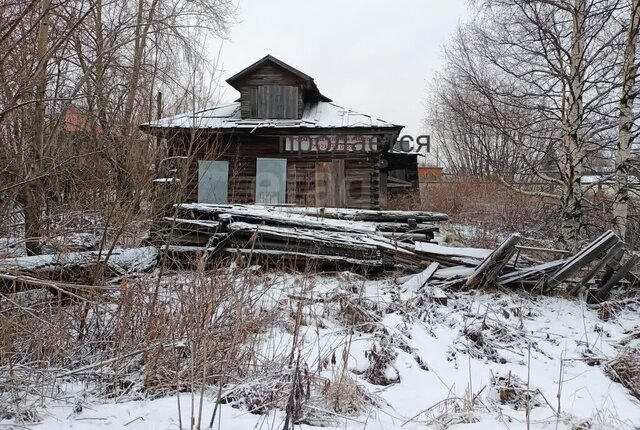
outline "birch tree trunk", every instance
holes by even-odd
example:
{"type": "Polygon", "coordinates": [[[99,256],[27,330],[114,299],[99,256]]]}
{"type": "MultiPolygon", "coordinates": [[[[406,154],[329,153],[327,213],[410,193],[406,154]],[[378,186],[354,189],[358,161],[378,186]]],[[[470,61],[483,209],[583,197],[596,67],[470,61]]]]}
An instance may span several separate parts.
{"type": "Polygon", "coordinates": [[[585,59],[585,48],[586,0],[575,0],[573,14],[573,26],[569,64],[568,91],[566,98],[567,111],[564,116],[563,133],[563,141],[565,149],[565,168],[564,174],[565,188],[562,199],[562,220],[560,242],[569,250],[575,251],[579,246],[579,235],[582,225],[582,205],[583,195],[581,185],[581,180],[585,155],[584,143],[581,134],[581,129],[584,112],[583,103],[585,59]]]}
{"type": "Polygon", "coordinates": [[[632,130],[634,116],[633,107],[635,96],[634,88],[636,83],[637,64],[636,59],[636,46],[638,42],[638,33],[640,26],[640,0],[631,0],[628,29],[622,67],[622,88],[619,107],[618,147],[616,152],[615,167],[615,194],[612,209],[612,221],[613,229],[623,241],[626,235],[629,196],[628,187],[629,161],[631,156],[632,130]]]}

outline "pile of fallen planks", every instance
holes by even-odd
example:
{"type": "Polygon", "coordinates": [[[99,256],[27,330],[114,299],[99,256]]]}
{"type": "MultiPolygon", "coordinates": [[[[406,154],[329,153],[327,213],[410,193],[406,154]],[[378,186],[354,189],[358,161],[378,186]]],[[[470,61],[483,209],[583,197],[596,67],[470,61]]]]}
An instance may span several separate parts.
{"type": "Polygon", "coordinates": [[[640,259],[638,254],[626,251],[622,240],[613,231],[607,231],[574,255],[569,255],[564,258],[543,262],[532,259],[529,254],[550,253],[567,255],[567,251],[529,247],[520,245],[522,238],[519,234],[512,234],[494,250],[446,247],[439,245],[416,243],[415,251],[433,260],[434,264],[416,275],[401,278],[403,288],[422,289],[427,286],[441,288],[464,289],[476,289],[490,287],[535,290],[546,293],[561,286],[567,287],[566,291],[575,294],[584,289],[588,292],[587,297],[588,302],[595,303],[607,300],[615,286],[623,284],[634,287],[640,286],[640,280],[632,271],[640,259]]]}
{"type": "Polygon", "coordinates": [[[520,234],[509,235],[496,249],[467,248],[446,246],[435,243],[434,236],[441,222],[447,220],[446,214],[420,211],[388,211],[280,206],[181,204],[174,207],[174,216],[160,219],[153,227],[150,246],[128,250],[114,249],[108,252],[91,251],[0,260],[0,292],[47,285],[45,281],[80,282],[97,280],[96,271],[114,279],[153,269],[159,262],[172,264],[179,269],[204,264],[228,265],[230,261],[244,265],[260,265],[266,268],[307,270],[353,270],[363,272],[395,270],[401,292],[414,292],[426,288],[439,291],[437,300],[445,302],[447,297],[440,292],[450,289],[502,288],[536,290],[544,293],[560,289],[575,293],[586,289],[589,302],[605,301],[617,285],[640,285],[639,279],[631,272],[640,259],[639,255],[626,250],[623,241],[609,230],[575,254],[560,250],[526,246],[520,234]]]}
{"type": "Polygon", "coordinates": [[[274,207],[247,205],[180,204],[175,207],[174,217],[164,217],[154,230],[153,242],[161,245],[174,260],[180,260],[181,253],[188,255],[198,250],[209,258],[220,256],[238,256],[249,262],[279,262],[307,268],[313,265],[324,268],[347,268],[356,267],[362,270],[381,270],[399,267],[418,270],[430,263],[413,249],[416,241],[431,242],[439,228],[439,223],[448,219],[446,214],[420,211],[381,211],[346,209],[293,207],[288,206],[274,207]]]}
{"type": "Polygon", "coordinates": [[[445,289],[477,289],[490,287],[526,289],[547,292],[562,285],[577,293],[582,286],[590,291],[590,301],[605,301],[613,288],[621,283],[636,284],[637,280],[632,271],[640,256],[625,251],[624,244],[613,232],[608,231],[573,255],[565,251],[525,246],[519,233],[509,236],[495,249],[462,248],[439,245],[432,240],[440,222],[448,218],[442,213],[411,211],[379,211],[351,209],[234,205],[183,204],[175,207],[174,218],[164,218],[157,232],[157,240],[174,260],[197,251],[214,261],[219,256],[238,258],[249,264],[280,263],[305,269],[396,270],[412,273],[401,278],[410,285],[419,283],[418,288],[428,285],[445,289]],[[544,261],[535,257],[550,254],[562,257],[544,261]]]}

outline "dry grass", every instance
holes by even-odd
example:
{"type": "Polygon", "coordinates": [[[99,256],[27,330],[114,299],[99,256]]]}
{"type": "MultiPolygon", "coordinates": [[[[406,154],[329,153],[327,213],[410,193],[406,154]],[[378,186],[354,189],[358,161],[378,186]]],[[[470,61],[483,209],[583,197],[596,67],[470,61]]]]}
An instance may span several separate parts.
{"type": "MultiPolygon", "coordinates": [[[[0,296],[0,416],[21,423],[40,421],[39,409],[51,400],[60,401],[66,383],[80,383],[84,388],[70,397],[85,396],[88,402],[136,400],[174,395],[191,396],[197,402],[206,397],[259,415],[277,409],[285,412],[290,426],[304,422],[326,424],[332,417],[358,414],[375,401],[356,381],[347,368],[348,352],[343,352],[341,364],[320,352],[317,357],[302,356],[304,333],[310,325],[320,326],[326,316],[348,322],[349,330],[361,330],[363,326],[375,327],[380,313],[354,293],[362,279],[355,276],[338,276],[337,288],[314,296],[315,274],[298,274],[290,287],[284,284],[283,274],[250,270],[241,266],[204,268],[202,264],[194,264],[198,269],[192,272],[167,272],[163,275],[141,275],[120,281],[118,289],[79,298],[60,300],[44,290],[0,296]],[[273,344],[274,339],[280,339],[285,348],[273,344]],[[311,370],[307,363],[317,363],[311,370]],[[326,377],[330,369],[334,377],[326,377]]],[[[190,418],[195,427],[203,429],[210,420],[200,415],[190,418]]]]}
{"type": "Polygon", "coordinates": [[[422,184],[421,194],[422,200],[421,209],[442,211],[449,214],[455,223],[473,226],[480,232],[492,232],[517,231],[535,238],[545,238],[555,235],[557,226],[557,214],[558,207],[555,201],[526,195],[510,190],[499,183],[490,179],[484,179],[462,177],[449,181],[422,184]]]}
{"type": "Polygon", "coordinates": [[[640,399],[640,349],[636,348],[625,348],[616,358],[606,363],[604,368],[606,373],[613,381],[621,384],[629,390],[633,396],[640,399]]]}
{"type": "Polygon", "coordinates": [[[542,405],[538,398],[538,392],[528,388],[526,382],[521,380],[510,372],[506,376],[498,375],[492,375],[491,380],[491,384],[496,393],[498,402],[503,405],[509,405],[516,410],[523,410],[529,407],[542,405]]]}
{"type": "MultiPolygon", "coordinates": [[[[505,232],[520,232],[528,238],[550,246],[559,233],[560,206],[559,200],[526,195],[509,189],[496,180],[489,178],[461,177],[450,177],[445,180],[420,184],[420,197],[410,194],[394,198],[388,205],[393,209],[416,209],[437,211],[449,214],[453,224],[465,226],[452,241],[463,241],[466,245],[485,246],[493,246],[505,232]]],[[[593,239],[610,227],[609,213],[611,203],[600,196],[590,196],[583,204],[583,235],[585,239],[593,239]]],[[[637,207],[631,206],[628,226],[627,243],[632,249],[640,247],[640,218],[637,207]]]]}
{"type": "Polygon", "coordinates": [[[243,378],[261,371],[251,358],[255,357],[259,334],[274,320],[269,313],[255,306],[256,295],[252,293],[252,281],[245,271],[231,271],[221,268],[210,272],[168,277],[159,282],[153,275],[122,281],[118,292],[79,300],[61,302],[43,290],[0,297],[0,386],[9,388],[0,390],[0,403],[4,407],[3,415],[19,417],[34,404],[34,399],[56,398],[56,385],[69,379],[86,382],[90,396],[117,400],[164,396],[180,392],[197,392],[201,387],[223,385],[233,378],[243,378]]]}

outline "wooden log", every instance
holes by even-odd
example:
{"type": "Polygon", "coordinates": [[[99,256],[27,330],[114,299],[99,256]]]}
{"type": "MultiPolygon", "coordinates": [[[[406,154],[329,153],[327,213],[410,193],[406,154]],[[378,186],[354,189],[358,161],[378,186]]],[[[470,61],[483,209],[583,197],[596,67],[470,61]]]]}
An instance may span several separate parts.
{"type": "Polygon", "coordinates": [[[180,218],[165,217],[162,219],[164,228],[169,228],[186,229],[192,231],[201,231],[210,232],[214,233],[218,231],[220,227],[220,223],[216,221],[199,220],[180,218]]]}
{"type": "Polygon", "coordinates": [[[128,249],[115,249],[107,261],[106,251],[100,254],[96,251],[91,251],[9,258],[0,260],[0,274],[5,275],[0,280],[0,290],[12,291],[17,284],[20,288],[49,287],[50,285],[40,285],[30,279],[49,280],[59,283],[81,283],[92,282],[97,266],[105,263],[105,273],[107,277],[117,277],[147,271],[156,266],[159,254],[158,249],[154,247],[144,247],[128,249]]]}
{"type": "Polygon", "coordinates": [[[18,276],[6,274],[0,274],[0,293],[5,294],[10,294],[32,289],[45,288],[72,296],[77,297],[76,292],[82,291],[85,292],[117,291],[118,287],[114,286],[99,286],[79,284],[67,283],[40,279],[27,276],[18,276]]]}
{"type": "Polygon", "coordinates": [[[90,251],[20,257],[0,259],[0,273],[35,273],[43,274],[51,272],[56,272],[67,269],[72,270],[76,268],[90,268],[106,261],[108,267],[113,273],[120,275],[137,271],[144,271],[154,267],[157,261],[158,251],[157,247],[143,247],[139,248],[117,248],[112,252],[107,262],[107,252],[90,251]]]}
{"type": "Polygon", "coordinates": [[[248,259],[254,259],[262,262],[266,261],[272,264],[290,264],[307,267],[316,264],[322,267],[341,268],[349,267],[364,270],[378,269],[383,269],[383,263],[381,259],[358,259],[332,255],[310,254],[308,253],[272,250],[241,248],[223,248],[223,253],[230,256],[242,256],[248,259]]]}
{"type": "Polygon", "coordinates": [[[370,253],[373,248],[383,254],[390,267],[395,264],[413,268],[420,268],[426,265],[423,259],[409,249],[412,246],[373,234],[368,234],[326,231],[268,226],[261,226],[245,223],[231,223],[228,228],[234,235],[239,234],[246,239],[256,234],[258,238],[268,238],[285,243],[314,243],[320,246],[339,249],[352,249],[370,253]]]}
{"type": "Polygon", "coordinates": [[[369,247],[361,249],[342,246],[291,240],[287,242],[280,241],[267,238],[258,234],[256,238],[232,236],[227,245],[231,247],[270,250],[285,252],[297,252],[318,254],[342,256],[356,258],[363,258],[380,257],[380,254],[375,247],[369,247]]]}
{"type": "Polygon", "coordinates": [[[432,239],[427,237],[424,233],[402,232],[397,233],[393,232],[382,232],[381,235],[388,238],[404,241],[423,241],[427,239],[432,239]]]}
{"type": "Polygon", "coordinates": [[[375,226],[377,227],[378,231],[385,232],[406,233],[415,233],[438,232],[440,227],[434,223],[420,223],[412,226],[408,223],[390,222],[375,222],[375,226]]]}
{"type": "Polygon", "coordinates": [[[260,225],[261,226],[240,222],[234,222],[229,225],[229,231],[237,238],[251,239],[264,241],[266,239],[284,244],[291,244],[292,246],[303,243],[332,248],[347,249],[355,250],[365,252],[375,252],[377,248],[365,235],[318,231],[317,230],[301,229],[260,225]]]}
{"type": "Polygon", "coordinates": [[[443,213],[424,211],[407,211],[385,210],[352,209],[342,208],[325,208],[303,207],[280,207],[279,209],[285,212],[309,215],[321,218],[327,218],[345,220],[383,222],[406,222],[410,219],[414,219],[419,222],[437,222],[446,221],[450,218],[443,213]]]}
{"type": "Polygon", "coordinates": [[[198,204],[182,204],[177,206],[178,213],[183,217],[188,216],[197,219],[203,219],[240,222],[244,222],[252,224],[262,224],[274,226],[293,227],[331,231],[343,231],[375,234],[377,228],[370,223],[345,220],[327,219],[320,219],[302,214],[290,213],[280,211],[276,208],[250,205],[220,205],[198,204]]]}
{"type": "Polygon", "coordinates": [[[508,238],[492,253],[480,264],[469,278],[465,284],[465,288],[472,289],[481,288],[488,284],[495,282],[497,277],[499,276],[503,269],[517,250],[515,247],[522,237],[516,233],[508,238]]]}

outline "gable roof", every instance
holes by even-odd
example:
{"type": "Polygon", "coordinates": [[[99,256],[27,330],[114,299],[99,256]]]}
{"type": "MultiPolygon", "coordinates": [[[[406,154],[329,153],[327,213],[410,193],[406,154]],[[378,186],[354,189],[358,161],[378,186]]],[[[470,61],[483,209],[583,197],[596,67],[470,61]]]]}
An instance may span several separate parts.
{"type": "Polygon", "coordinates": [[[238,83],[245,77],[248,76],[266,64],[269,63],[273,64],[300,78],[307,85],[310,90],[320,101],[331,102],[331,99],[321,94],[313,78],[288,64],[270,55],[266,55],[266,56],[242,70],[226,80],[227,83],[239,91],[238,83]]]}
{"type": "Polygon", "coordinates": [[[380,128],[401,130],[402,126],[385,121],[376,117],[348,109],[331,102],[320,102],[306,106],[301,119],[241,119],[240,102],[235,102],[227,105],[217,106],[162,119],[142,125],[140,129],[149,132],[165,129],[247,129],[251,130],[260,129],[297,128],[315,129],[322,128],[340,128],[363,129],[380,128]]]}

